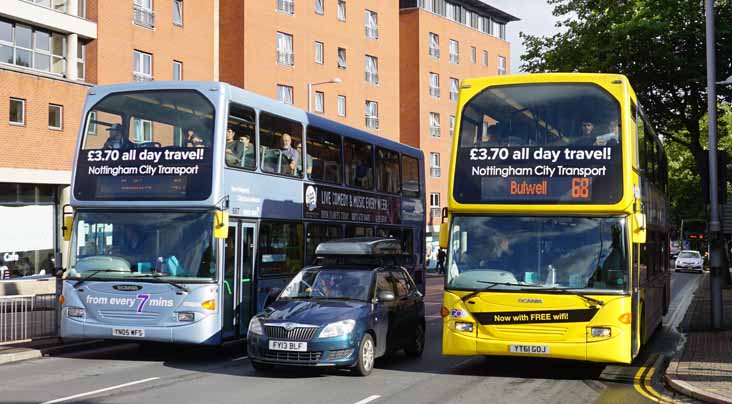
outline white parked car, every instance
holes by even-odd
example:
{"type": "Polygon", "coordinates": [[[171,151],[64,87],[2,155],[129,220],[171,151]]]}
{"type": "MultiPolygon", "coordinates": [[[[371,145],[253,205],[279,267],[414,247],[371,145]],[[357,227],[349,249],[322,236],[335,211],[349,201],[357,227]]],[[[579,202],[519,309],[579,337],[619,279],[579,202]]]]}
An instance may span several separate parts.
{"type": "Polygon", "coordinates": [[[703,271],[704,261],[702,256],[699,251],[691,250],[682,250],[678,255],[675,262],[675,267],[676,271],[696,271],[701,273],[703,271]]]}

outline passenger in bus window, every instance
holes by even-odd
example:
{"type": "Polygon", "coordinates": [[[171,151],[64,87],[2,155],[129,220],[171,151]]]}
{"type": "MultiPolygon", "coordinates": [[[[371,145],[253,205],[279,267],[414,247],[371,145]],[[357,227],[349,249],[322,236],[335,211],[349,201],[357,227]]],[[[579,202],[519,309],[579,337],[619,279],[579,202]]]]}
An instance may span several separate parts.
{"type": "Polygon", "coordinates": [[[187,147],[206,147],[206,145],[202,137],[193,130],[190,128],[187,132],[187,147]]]}
{"type": "Polygon", "coordinates": [[[105,149],[124,149],[131,148],[132,144],[127,137],[123,135],[123,126],[119,124],[114,124],[106,130],[109,131],[109,136],[105,143],[103,147],[105,149]]]}
{"type": "Polygon", "coordinates": [[[298,151],[292,147],[292,138],[290,134],[284,133],[281,138],[282,144],[281,150],[282,154],[286,161],[283,161],[283,164],[286,164],[286,169],[282,171],[283,174],[290,175],[297,175],[297,171],[298,163],[300,160],[300,156],[298,151]]]}
{"type": "MultiPolygon", "coordinates": [[[[306,164],[306,171],[309,179],[312,173],[313,161],[312,156],[308,153],[305,158],[306,164]]],[[[302,159],[298,160],[297,175],[302,177],[303,170],[302,163],[302,159]]],[[[296,149],[299,157],[302,155],[302,144],[300,141],[296,146],[296,149]]]]}
{"type": "Polygon", "coordinates": [[[619,138],[619,131],[620,129],[618,119],[612,118],[608,123],[607,128],[608,132],[604,134],[597,137],[595,144],[600,146],[604,145],[613,146],[618,144],[619,138]]]}
{"type": "Polygon", "coordinates": [[[240,166],[244,151],[244,145],[240,142],[235,140],[235,136],[236,134],[233,128],[228,128],[226,136],[226,161],[227,165],[234,166],[240,166]]]}
{"type": "Polygon", "coordinates": [[[241,166],[248,169],[254,169],[256,165],[255,154],[255,146],[251,143],[251,139],[249,134],[243,134],[239,139],[240,144],[242,149],[241,166]]]}
{"type": "Polygon", "coordinates": [[[586,120],[581,122],[581,133],[580,137],[575,140],[574,143],[575,145],[584,146],[590,146],[595,144],[596,140],[594,133],[594,125],[590,120],[586,120]]]}

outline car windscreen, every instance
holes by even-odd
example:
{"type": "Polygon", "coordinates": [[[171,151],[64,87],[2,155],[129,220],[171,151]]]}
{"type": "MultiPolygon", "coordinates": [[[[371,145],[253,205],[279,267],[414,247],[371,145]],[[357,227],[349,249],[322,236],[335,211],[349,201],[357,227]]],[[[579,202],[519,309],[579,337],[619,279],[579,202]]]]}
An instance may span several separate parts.
{"type": "Polygon", "coordinates": [[[679,258],[699,258],[701,257],[699,253],[697,252],[683,252],[679,254],[679,258]]]}
{"type": "Polygon", "coordinates": [[[298,298],[311,299],[337,299],[366,301],[369,297],[372,280],[372,271],[364,270],[332,269],[306,269],[297,274],[279,296],[279,299],[294,299],[298,298]]]}

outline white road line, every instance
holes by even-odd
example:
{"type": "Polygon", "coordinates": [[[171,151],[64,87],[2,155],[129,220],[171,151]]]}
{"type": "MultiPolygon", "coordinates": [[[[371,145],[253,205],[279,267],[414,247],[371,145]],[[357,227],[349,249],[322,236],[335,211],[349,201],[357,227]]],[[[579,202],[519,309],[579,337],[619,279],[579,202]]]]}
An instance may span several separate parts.
{"type": "Polygon", "coordinates": [[[238,361],[248,359],[248,356],[244,356],[240,357],[237,358],[231,360],[233,361],[238,361]]]}
{"type": "Polygon", "coordinates": [[[73,400],[79,398],[96,394],[116,389],[118,389],[148,382],[160,379],[159,377],[154,377],[146,379],[131,382],[115,386],[105,388],[75,395],[66,397],[44,402],[43,404],[53,404],[73,400]]]}
{"type": "Polygon", "coordinates": [[[373,396],[366,397],[366,398],[355,403],[353,404],[365,404],[371,402],[380,398],[382,396],[378,395],[371,395],[373,396]]]}
{"type": "Polygon", "coordinates": [[[442,316],[440,315],[425,315],[425,318],[442,318],[442,316]]]}

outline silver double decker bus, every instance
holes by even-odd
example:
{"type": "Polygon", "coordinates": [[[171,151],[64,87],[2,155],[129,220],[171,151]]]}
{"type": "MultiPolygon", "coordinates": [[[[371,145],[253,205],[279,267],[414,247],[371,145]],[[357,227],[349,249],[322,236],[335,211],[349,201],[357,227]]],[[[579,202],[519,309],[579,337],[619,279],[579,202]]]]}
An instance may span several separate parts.
{"type": "Polygon", "coordinates": [[[61,337],[116,339],[216,345],[225,340],[245,337],[250,316],[262,309],[268,298],[277,294],[297,271],[311,262],[317,244],[328,239],[365,236],[389,237],[402,241],[404,264],[423,288],[425,215],[423,153],[414,148],[382,138],[224,83],[176,81],[96,86],[88,94],[74,162],[70,208],[65,208],[64,236],[69,242],[68,262],[63,275],[61,337]]]}

